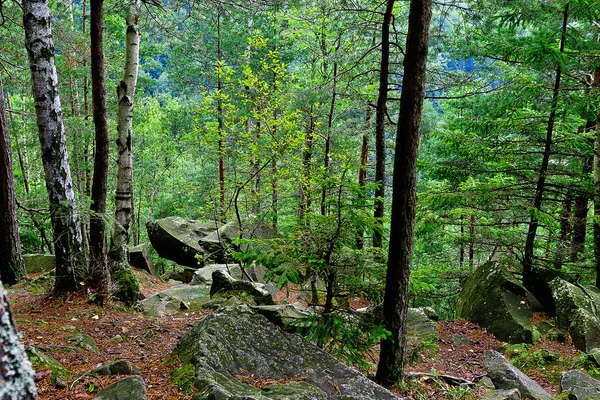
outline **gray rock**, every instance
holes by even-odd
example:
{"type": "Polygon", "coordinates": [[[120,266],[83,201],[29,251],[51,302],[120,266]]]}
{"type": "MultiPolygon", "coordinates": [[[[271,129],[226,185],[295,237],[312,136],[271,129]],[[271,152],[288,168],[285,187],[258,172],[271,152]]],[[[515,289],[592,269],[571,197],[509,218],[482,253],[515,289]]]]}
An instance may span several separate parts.
{"type": "Polygon", "coordinates": [[[600,348],[594,348],[588,352],[588,360],[592,361],[593,362],[598,366],[600,366],[600,348]]]}
{"type": "Polygon", "coordinates": [[[295,303],[296,304],[282,304],[274,305],[250,306],[253,310],[267,318],[272,323],[282,328],[288,328],[293,329],[306,326],[307,319],[310,317],[310,313],[305,312],[299,304],[295,303]]]}
{"type": "Polygon", "coordinates": [[[146,226],[149,238],[152,245],[161,257],[174,261],[180,265],[196,268],[202,265],[202,249],[198,243],[199,240],[222,226],[219,222],[212,221],[204,223],[192,220],[188,220],[178,217],[169,217],[162,219],[148,222],[146,226]]]}
{"type": "Polygon", "coordinates": [[[147,316],[160,317],[177,313],[181,310],[198,309],[205,305],[210,299],[208,286],[202,285],[189,286],[187,285],[179,285],[154,294],[143,300],[138,306],[138,310],[147,316]]]}
{"type": "Polygon", "coordinates": [[[435,322],[429,318],[423,308],[409,308],[407,313],[406,322],[407,327],[406,332],[409,345],[417,345],[424,339],[429,339],[436,340],[438,336],[438,330],[435,322]]]}
{"type": "Polygon", "coordinates": [[[479,381],[479,383],[478,384],[488,389],[495,389],[495,386],[489,377],[485,376],[479,381]]]}
{"type": "Polygon", "coordinates": [[[561,392],[568,392],[568,400],[600,400],[600,381],[599,381],[580,371],[576,370],[572,370],[564,373],[561,378],[560,386],[561,388],[561,392]]]}
{"type": "Polygon", "coordinates": [[[256,305],[273,305],[275,304],[270,293],[266,291],[263,284],[240,280],[235,279],[225,272],[221,270],[215,270],[212,277],[213,281],[210,291],[211,297],[216,296],[222,296],[226,297],[235,296],[243,300],[244,298],[249,296],[256,305]]]}
{"type": "Polygon", "coordinates": [[[26,349],[26,353],[28,358],[32,364],[35,370],[39,371],[48,370],[52,371],[53,378],[59,377],[69,379],[73,374],[68,370],[58,361],[50,356],[46,355],[43,351],[33,346],[31,346],[26,349]]]}
{"type": "Polygon", "coordinates": [[[130,248],[128,254],[129,260],[129,264],[134,267],[140,269],[144,270],[153,275],[155,274],[147,243],[144,243],[137,246],[130,248]]]}
{"type": "Polygon", "coordinates": [[[212,285],[212,275],[214,271],[219,270],[226,272],[235,279],[242,279],[242,272],[239,264],[235,263],[236,264],[231,263],[229,264],[214,264],[208,265],[199,269],[195,271],[191,281],[189,285],[212,285]]]}
{"type": "Polygon", "coordinates": [[[198,390],[194,400],[223,399],[326,399],[389,400],[398,398],[386,389],[379,386],[355,370],[345,365],[296,334],[286,334],[279,328],[272,324],[263,316],[255,313],[247,305],[233,308],[222,308],[214,312],[201,321],[181,339],[174,352],[184,364],[193,364],[196,372],[195,386],[198,390]],[[269,387],[261,390],[242,383],[233,376],[241,373],[258,377],[267,377],[278,380],[298,378],[298,381],[269,387]]]}
{"type": "Polygon", "coordinates": [[[598,309],[600,306],[600,291],[594,287],[588,286],[575,285],[559,278],[555,278],[550,282],[550,286],[555,303],[559,328],[564,331],[568,331],[573,341],[574,346],[581,351],[588,352],[595,348],[600,347],[600,313],[598,309]]]}
{"type": "Polygon", "coordinates": [[[53,270],[56,266],[56,260],[54,255],[46,254],[24,254],[23,259],[25,266],[26,270],[28,274],[42,272],[48,272],[53,270]]]}
{"type": "Polygon", "coordinates": [[[118,360],[105,363],[100,367],[92,371],[93,374],[110,376],[117,375],[128,375],[140,372],[139,368],[133,367],[131,363],[127,360],[118,360]]]}
{"type": "Polygon", "coordinates": [[[511,343],[533,343],[534,339],[533,328],[529,322],[533,314],[529,304],[535,302],[534,297],[524,287],[507,269],[504,265],[496,262],[488,262],[479,267],[465,282],[457,303],[457,318],[462,318],[476,323],[485,328],[500,340],[511,343]]]}
{"type": "Polygon", "coordinates": [[[455,345],[458,346],[463,346],[470,345],[472,341],[468,338],[455,333],[452,336],[452,340],[455,345]]]}
{"type": "Polygon", "coordinates": [[[486,393],[482,400],[520,400],[521,396],[518,389],[511,389],[509,390],[491,390],[486,393]]]}
{"type": "Polygon", "coordinates": [[[561,357],[560,353],[546,350],[542,350],[541,355],[543,360],[548,363],[558,362],[561,358],[561,357]]]}
{"type": "Polygon", "coordinates": [[[99,351],[97,344],[94,338],[76,329],[71,336],[67,339],[71,342],[74,342],[76,346],[93,353],[98,353],[99,351]]]}
{"type": "Polygon", "coordinates": [[[138,375],[136,375],[121,380],[110,386],[100,391],[94,399],[95,400],[146,400],[146,389],[144,381],[142,377],[138,375]]]}
{"type": "Polygon", "coordinates": [[[543,390],[538,384],[512,365],[498,352],[492,350],[487,352],[484,358],[484,366],[488,375],[494,384],[496,388],[508,390],[515,388],[519,390],[523,399],[542,400],[553,400],[553,397],[543,390]]]}

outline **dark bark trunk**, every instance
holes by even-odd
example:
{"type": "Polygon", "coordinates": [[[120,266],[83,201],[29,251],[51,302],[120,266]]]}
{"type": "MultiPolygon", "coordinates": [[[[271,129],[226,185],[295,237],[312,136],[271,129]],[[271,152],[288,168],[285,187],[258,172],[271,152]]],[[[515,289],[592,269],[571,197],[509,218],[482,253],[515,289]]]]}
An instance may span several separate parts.
{"type": "MultiPolygon", "coordinates": [[[[360,155],[360,168],[358,174],[359,196],[359,206],[362,210],[366,203],[366,185],[367,173],[368,153],[369,147],[368,147],[370,124],[372,115],[370,105],[367,105],[366,117],[365,118],[366,131],[362,138],[362,141],[360,155]]],[[[356,240],[356,246],[359,251],[364,248],[364,229],[362,224],[358,229],[356,240]]]]}
{"type": "Polygon", "coordinates": [[[103,29],[103,0],[90,0],[91,67],[93,110],[93,119],[95,127],[95,148],[94,173],[92,186],[90,226],[90,253],[89,257],[90,279],[89,285],[97,290],[100,296],[99,302],[108,297],[108,290],[110,279],[107,262],[106,223],[105,218],[107,190],[109,151],[109,145],[107,121],[106,98],[104,78],[103,29]]]}
{"type": "Polygon", "coordinates": [[[469,248],[468,257],[469,267],[472,269],[474,266],[474,257],[475,235],[475,215],[472,214],[470,218],[469,231],[469,248]]]}
{"type": "Polygon", "coordinates": [[[374,216],[377,226],[373,234],[373,246],[379,248],[383,247],[383,229],[385,182],[385,121],[386,107],[388,92],[388,84],[390,49],[390,25],[393,15],[393,8],[396,0],[387,0],[382,26],[381,51],[381,60],[379,74],[379,87],[376,108],[375,138],[376,158],[375,181],[376,185],[375,194],[375,205],[374,216]]]}
{"type": "Polygon", "coordinates": [[[567,252],[568,240],[568,236],[570,232],[571,228],[570,220],[571,216],[572,202],[570,198],[566,198],[563,203],[563,206],[560,219],[560,234],[558,243],[554,258],[554,266],[556,269],[560,269],[564,261],[565,256],[567,252]]]}
{"type": "MultiPolygon", "coordinates": [[[[532,275],[533,265],[534,246],[537,229],[539,224],[538,219],[538,214],[540,211],[545,187],[546,175],[549,163],[552,145],[552,139],[557,110],[562,71],[560,66],[556,69],[556,74],[551,103],[551,111],[548,119],[546,137],[542,163],[540,168],[532,210],[532,213],[528,229],[522,265],[523,265],[523,283],[525,287],[532,287],[535,283],[535,279],[532,275]]],[[[563,18],[562,31],[560,45],[560,53],[564,52],[568,17],[569,3],[567,3],[563,14],[563,18]]]]}
{"type": "MultiPolygon", "coordinates": [[[[587,227],[588,205],[590,198],[586,193],[580,193],[575,199],[575,208],[573,218],[573,230],[570,254],[570,258],[572,262],[577,262],[579,259],[579,255],[584,252],[587,227]]],[[[585,176],[589,175],[592,171],[593,161],[593,157],[585,157],[583,160],[582,175],[585,176]]],[[[593,131],[596,125],[596,121],[588,121],[585,128],[585,131],[593,131]]]]}
{"type": "Polygon", "coordinates": [[[30,362],[27,357],[24,346],[22,344],[13,319],[8,301],[2,282],[0,282],[0,400],[33,400],[37,399],[36,387],[34,381],[35,372],[32,367],[30,362]]]}
{"type": "Polygon", "coordinates": [[[402,379],[406,344],[406,327],[405,323],[409,300],[410,267],[412,258],[416,207],[416,164],[420,135],[422,111],[425,93],[425,83],[428,47],[429,27],[432,15],[431,0],[411,0],[410,7],[403,79],[398,122],[395,154],[389,252],[383,308],[386,327],[391,333],[391,337],[381,341],[381,350],[376,379],[380,383],[390,385],[398,382],[402,379]]]}
{"type": "Polygon", "coordinates": [[[312,106],[309,113],[309,118],[305,134],[302,162],[302,172],[300,186],[300,192],[298,208],[298,219],[303,225],[305,222],[305,214],[310,207],[311,199],[310,187],[311,173],[313,142],[316,118],[312,113],[312,106]]]}
{"type": "Polygon", "coordinates": [[[20,241],[18,230],[16,210],[16,202],[13,173],[12,164],[12,153],[10,139],[4,105],[5,104],[3,92],[2,80],[0,76],[0,279],[6,284],[11,285],[17,282],[26,275],[22,257],[20,241]]]}

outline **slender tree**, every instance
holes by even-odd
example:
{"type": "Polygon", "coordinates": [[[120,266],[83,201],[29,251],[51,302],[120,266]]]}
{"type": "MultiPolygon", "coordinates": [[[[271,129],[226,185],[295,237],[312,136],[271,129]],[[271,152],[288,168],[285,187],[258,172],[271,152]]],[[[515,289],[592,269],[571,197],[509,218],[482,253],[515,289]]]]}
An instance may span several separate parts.
{"type": "Polygon", "coordinates": [[[103,27],[103,0],[90,0],[91,73],[92,79],[93,117],[95,128],[96,147],[95,152],[93,181],[92,186],[90,228],[90,254],[89,261],[91,285],[100,293],[100,301],[107,297],[110,278],[108,270],[106,244],[106,224],[104,216],[106,208],[109,145],[107,121],[106,98],[104,80],[103,27]]]}
{"type": "Polygon", "coordinates": [[[402,86],[395,152],[389,252],[384,299],[384,316],[387,329],[391,332],[391,337],[381,341],[381,350],[376,379],[383,384],[389,385],[398,382],[402,379],[406,341],[405,333],[406,329],[405,323],[408,306],[410,271],[413,248],[413,238],[416,210],[416,162],[420,137],[422,110],[424,100],[429,31],[429,27],[432,15],[431,0],[412,0],[410,6],[402,86]]]}
{"type": "Polygon", "coordinates": [[[4,106],[5,102],[3,92],[2,80],[0,76],[0,278],[5,283],[10,285],[15,283],[21,278],[26,276],[26,273],[23,262],[17,222],[15,192],[12,165],[12,155],[11,146],[4,106]]]}
{"type": "Polygon", "coordinates": [[[127,304],[135,304],[139,295],[139,287],[135,278],[130,269],[128,262],[128,249],[133,206],[133,176],[132,153],[132,125],[134,105],[134,98],[138,74],[140,37],[138,23],[140,16],[140,0],[130,0],[128,12],[126,18],[126,49],[124,74],[122,80],[117,88],[118,98],[117,153],[117,178],[115,196],[115,221],[113,227],[109,257],[111,277],[117,284],[117,296],[127,304]]]}
{"type": "Polygon", "coordinates": [[[375,176],[375,182],[377,185],[375,192],[375,207],[374,216],[378,225],[373,234],[373,246],[381,248],[383,244],[383,220],[384,214],[385,178],[385,124],[386,106],[388,94],[388,82],[390,51],[390,26],[393,15],[393,11],[395,0],[387,0],[382,24],[381,55],[381,59],[379,73],[379,85],[376,109],[375,134],[376,161],[375,176]]]}
{"type": "Polygon", "coordinates": [[[42,158],[49,201],[56,259],[55,292],[75,291],[85,269],[82,251],[82,238],[72,179],[68,159],[60,99],[58,91],[58,79],[54,59],[54,45],[51,31],[48,1],[23,0],[22,5],[26,47],[28,54],[33,87],[39,136],[42,150],[42,158]]]}

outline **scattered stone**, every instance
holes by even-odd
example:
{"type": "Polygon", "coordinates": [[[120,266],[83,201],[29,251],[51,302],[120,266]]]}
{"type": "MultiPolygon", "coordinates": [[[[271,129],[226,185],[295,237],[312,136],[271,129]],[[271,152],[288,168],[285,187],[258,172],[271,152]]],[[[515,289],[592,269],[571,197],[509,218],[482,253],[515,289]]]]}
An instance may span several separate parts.
{"type": "Polygon", "coordinates": [[[23,259],[27,273],[29,274],[41,272],[48,272],[53,270],[56,266],[56,260],[54,255],[48,254],[24,254],[23,259]]]}
{"type": "Polygon", "coordinates": [[[597,380],[578,370],[573,370],[564,373],[561,378],[560,386],[561,392],[567,392],[569,400],[600,400],[600,381],[597,380]]]}
{"type": "Polygon", "coordinates": [[[138,375],[136,375],[121,380],[110,386],[100,391],[94,399],[95,400],[146,400],[146,389],[144,381],[142,377],[138,375]]]}
{"type": "Polygon", "coordinates": [[[75,343],[75,345],[87,351],[94,353],[98,353],[99,351],[97,344],[94,338],[76,329],[73,334],[68,338],[69,341],[75,343]]]}
{"type": "Polygon", "coordinates": [[[160,317],[177,313],[181,310],[197,309],[203,306],[210,300],[208,287],[203,285],[190,286],[186,285],[182,285],[169,288],[161,292],[156,293],[139,303],[138,310],[147,316],[160,317]]]}
{"type": "Polygon", "coordinates": [[[546,350],[542,350],[541,354],[542,358],[545,362],[550,363],[558,362],[561,358],[561,357],[560,353],[546,350]]]}
{"type": "Polygon", "coordinates": [[[491,390],[486,393],[482,400],[520,400],[521,396],[518,389],[511,389],[509,390],[491,390]]]}
{"type": "Polygon", "coordinates": [[[196,377],[194,384],[198,390],[194,400],[223,399],[324,399],[389,400],[398,398],[386,389],[379,386],[352,368],[348,367],[297,334],[287,334],[264,317],[254,312],[247,305],[233,308],[221,308],[202,320],[180,340],[174,352],[184,365],[192,363],[196,377]],[[256,377],[265,377],[282,383],[261,389],[242,383],[238,378],[242,375],[256,377]]]}
{"type": "Polygon", "coordinates": [[[533,343],[534,339],[533,328],[529,322],[533,314],[530,305],[536,303],[536,310],[539,305],[533,296],[508,270],[505,266],[497,262],[487,262],[479,267],[465,282],[457,303],[457,318],[462,318],[480,325],[496,336],[500,340],[511,343],[533,343]]]}
{"type": "Polygon", "coordinates": [[[546,392],[538,384],[512,365],[497,351],[489,350],[484,357],[484,366],[488,375],[497,389],[502,389],[509,390],[514,388],[518,389],[523,399],[542,400],[553,400],[553,397],[546,392]]]}
{"type": "Polygon", "coordinates": [[[455,345],[458,346],[466,346],[471,344],[472,342],[472,340],[466,337],[464,337],[458,334],[454,333],[452,336],[452,340],[455,345]]]}
{"type": "Polygon", "coordinates": [[[184,219],[180,217],[168,217],[163,219],[148,222],[146,226],[149,238],[152,245],[160,257],[174,261],[180,265],[196,268],[202,265],[201,255],[203,250],[198,243],[199,240],[222,226],[221,223],[214,221],[203,223],[197,221],[184,219]]]}
{"type": "Polygon", "coordinates": [[[33,346],[29,346],[26,350],[27,355],[35,370],[40,371],[44,370],[48,370],[52,371],[52,375],[55,381],[57,377],[69,379],[73,374],[63,366],[60,362],[44,353],[39,349],[33,346]]]}
{"type": "Polygon", "coordinates": [[[130,361],[126,360],[118,360],[114,361],[105,363],[101,366],[92,371],[93,374],[100,375],[110,376],[117,375],[128,375],[135,374],[140,372],[139,368],[133,367],[130,361]]]}
{"type": "Polygon", "coordinates": [[[495,386],[492,381],[488,376],[484,376],[479,382],[479,385],[489,389],[495,389],[495,386]]]}
{"type": "Polygon", "coordinates": [[[273,305],[275,304],[270,293],[264,289],[264,285],[263,284],[234,279],[227,273],[221,270],[215,270],[212,275],[213,281],[210,291],[210,296],[212,297],[216,295],[228,297],[233,295],[243,300],[249,296],[255,305],[273,305]]]}
{"type": "Polygon", "coordinates": [[[208,265],[195,271],[190,283],[190,285],[212,285],[212,275],[214,271],[219,270],[226,272],[235,279],[243,279],[241,269],[238,263],[231,263],[229,264],[214,264],[208,265]]]}
{"type": "Polygon", "coordinates": [[[156,275],[154,270],[149,252],[148,245],[144,243],[137,246],[130,248],[128,254],[129,260],[129,264],[134,267],[140,269],[144,270],[152,275],[156,275]]]}
{"type": "Polygon", "coordinates": [[[598,308],[600,305],[600,290],[594,287],[588,286],[576,285],[559,278],[556,278],[550,282],[550,286],[555,302],[559,328],[564,331],[568,331],[573,341],[574,346],[581,351],[588,352],[595,348],[600,347],[600,314],[598,308]]]}

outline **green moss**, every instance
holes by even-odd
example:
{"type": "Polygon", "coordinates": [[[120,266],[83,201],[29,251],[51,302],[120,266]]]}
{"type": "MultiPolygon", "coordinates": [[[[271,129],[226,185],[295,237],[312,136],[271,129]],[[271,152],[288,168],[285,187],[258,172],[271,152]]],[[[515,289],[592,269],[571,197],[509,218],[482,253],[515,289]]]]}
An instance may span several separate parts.
{"type": "Polygon", "coordinates": [[[133,306],[136,304],[140,294],[140,289],[138,281],[133,271],[129,268],[123,268],[117,280],[118,291],[117,296],[122,302],[129,306],[133,306]]]}
{"type": "Polygon", "coordinates": [[[194,385],[195,377],[195,367],[191,364],[183,364],[182,366],[174,370],[171,377],[174,384],[182,391],[187,394],[191,394],[194,385]]]}

